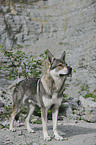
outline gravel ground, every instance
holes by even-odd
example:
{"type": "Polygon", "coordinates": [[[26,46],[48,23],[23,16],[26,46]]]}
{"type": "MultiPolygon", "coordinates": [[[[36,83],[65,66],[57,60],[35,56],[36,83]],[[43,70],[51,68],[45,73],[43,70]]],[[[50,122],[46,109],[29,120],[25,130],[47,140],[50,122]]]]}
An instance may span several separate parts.
{"type": "MultiPolygon", "coordinates": [[[[42,125],[40,124],[33,124],[32,127],[36,132],[32,134],[33,133],[28,133],[24,125],[24,124],[18,126],[18,124],[17,122],[16,132],[10,132],[10,130],[5,128],[1,129],[0,132],[0,145],[12,144],[17,145],[59,145],[78,145],[96,145],[96,123],[88,123],[84,122],[74,123],[65,123],[64,121],[60,121],[59,120],[58,125],[59,134],[63,136],[66,139],[63,141],[57,141],[52,137],[52,140],[48,142],[47,142],[43,140],[42,125]]],[[[48,121],[48,131],[50,135],[53,136],[52,125],[52,121],[48,121]]]]}

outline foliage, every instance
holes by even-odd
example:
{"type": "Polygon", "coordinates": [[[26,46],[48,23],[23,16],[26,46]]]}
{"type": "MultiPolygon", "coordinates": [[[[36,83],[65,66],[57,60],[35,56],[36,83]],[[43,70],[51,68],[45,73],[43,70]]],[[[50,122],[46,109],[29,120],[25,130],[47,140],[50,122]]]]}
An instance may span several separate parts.
{"type": "Polygon", "coordinates": [[[94,92],[96,92],[96,88],[95,87],[94,92]]]}
{"type": "MultiPolygon", "coordinates": [[[[96,90],[95,88],[93,93],[92,94],[89,90],[89,88],[88,84],[83,83],[85,84],[81,86],[81,91],[85,91],[86,93],[84,97],[85,98],[89,98],[89,97],[93,98],[94,101],[96,101],[96,92],[95,94],[96,90]]],[[[82,93],[80,91],[77,93],[82,93]]]]}
{"type": "Polygon", "coordinates": [[[83,83],[85,84],[81,86],[81,91],[87,91],[88,92],[89,91],[89,87],[88,84],[83,83]]]}
{"type": "Polygon", "coordinates": [[[39,77],[41,73],[42,63],[47,57],[46,58],[46,54],[48,50],[47,50],[42,54],[39,56],[39,59],[37,59],[31,55],[28,55],[23,52],[24,51],[17,50],[16,52],[8,51],[4,49],[3,48],[3,52],[6,59],[7,57],[8,63],[3,65],[0,69],[1,69],[6,72],[8,71],[9,72],[8,75],[8,79],[14,78],[15,79],[16,79],[18,75],[20,79],[21,75],[22,76],[27,79],[27,78],[34,77],[39,77]]]}
{"type": "Polygon", "coordinates": [[[96,95],[95,95],[91,93],[87,93],[84,97],[85,98],[89,98],[90,97],[94,99],[95,102],[96,100],[96,95]]]}
{"type": "Polygon", "coordinates": [[[73,70],[73,71],[76,75],[76,70],[74,69],[73,70]]]}
{"type": "Polygon", "coordinates": [[[31,122],[35,124],[42,124],[42,120],[41,122],[40,118],[34,116],[31,118],[31,122]]]}

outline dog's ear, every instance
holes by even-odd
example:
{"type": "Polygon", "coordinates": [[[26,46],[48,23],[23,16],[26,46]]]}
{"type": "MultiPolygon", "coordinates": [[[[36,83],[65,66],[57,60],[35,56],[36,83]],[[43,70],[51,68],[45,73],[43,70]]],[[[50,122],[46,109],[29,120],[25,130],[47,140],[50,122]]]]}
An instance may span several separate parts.
{"type": "Polygon", "coordinates": [[[53,56],[49,50],[47,53],[48,62],[49,60],[50,64],[52,63],[54,58],[53,57],[53,56]]]}
{"type": "Polygon", "coordinates": [[[61,58],[64,62],[65,63],[66,52],[64,51],[61,57],[61,58]]]}

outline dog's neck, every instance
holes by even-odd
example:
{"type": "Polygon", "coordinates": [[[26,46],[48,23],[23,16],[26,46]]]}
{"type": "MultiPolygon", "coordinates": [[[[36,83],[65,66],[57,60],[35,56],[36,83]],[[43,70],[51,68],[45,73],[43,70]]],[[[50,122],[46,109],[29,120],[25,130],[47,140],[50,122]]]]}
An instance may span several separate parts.
{"type": "Polygon", "coordinates": [[[52,95],[52,92],[54,81],[50,75],[49,74],[45,74],[41,77],[41,81],[45,90],[46,94],[51,95],[52,95]]]}
{"type": "Polygon", "coordinates": [[[60,89],[64,80],[65,79],[55,76],[54,75],[53,80],[54,80],[57,91],[60,89]]]}
{"type": "Polygon", "coordinates": [[[64,81],[64,78],[56,77],[52,78],[50,74],[48,73],[46,74],[45,74],[41,77],[41,81],[45,90],[48,95],[49,95],[57,94],[58,96],[58,94],[62,88],[61,88],[64,81]]]}

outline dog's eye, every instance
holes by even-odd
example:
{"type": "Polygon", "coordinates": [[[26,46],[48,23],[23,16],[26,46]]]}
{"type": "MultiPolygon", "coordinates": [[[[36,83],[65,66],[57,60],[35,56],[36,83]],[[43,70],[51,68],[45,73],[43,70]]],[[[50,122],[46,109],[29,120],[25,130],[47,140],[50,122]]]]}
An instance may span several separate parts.
{"type": "Polygon", "coordinates": [[[58,64],[59,67],[62,67],[62,64],[58,64]]]}

